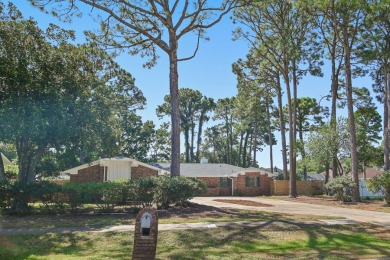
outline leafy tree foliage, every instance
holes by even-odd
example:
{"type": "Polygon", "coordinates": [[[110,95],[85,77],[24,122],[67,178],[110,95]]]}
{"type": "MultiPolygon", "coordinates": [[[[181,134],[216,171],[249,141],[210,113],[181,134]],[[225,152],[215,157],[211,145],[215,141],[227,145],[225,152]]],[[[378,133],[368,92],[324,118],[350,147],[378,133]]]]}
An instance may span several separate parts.
{"type": "Polygon", "coordinates": [[[87,152],[95,151],[98,156],[114,153],[116,148],[115,144],[118,122],[118,115],[132,109],[141,108],[145,100],[140,90],[134,86],[134,80],[131,75],[120,68],[109,55],[89,44],[76,46],[69,44],[68,40],[73,38],[73,32],[65,31],[54,25],[50,25],[46,31],[41,30],[32,19],[25,20],[11,3],[7,8],[1,3],[0,40],[0,92],[2,96],[1,100],[0,121],[2,126],[0,130],[1,141],[14,144],[18,155],[19,177],[20,182],[30,182],[35,179],[36,169],[42,158],[49,148],[54,149],[59,154],[80,151],[80,162],[86,159],[87,152]]]}
{"type": "MultiPolygon", "coordinates": [[[[208,114],[215,106],[213,99],[202,95],[200,91],[187,88],[182,88],[179,90],[180,94],[180,126],[185,138],[185,163],[194,162],[200,162],[199,153],[199,146],[201,142],[202,131],[203,129],[203,124],[209,120],[208,114]],[[196,145],[197,143],[196,154],[195,151],[195,142],[196,128],[198,131],[196,145]]],[[[170,110],[171,98],[170,94],[164,97],[164,103],[156,108],[157,115],[161,118],[166,115],[170,115],[171,109],[170,110]]]]}
{"type": "Polygon", "coordinates": [[[135,2],[124,0],[85,0],[79,1],[73,0],[69,1],[65,0],[59,1],[29,0],[36,6],[42,9],[53,4],[53,14],[69,19],[73,15],[81,15],[79,7],[81,2],[100,12],[97,16],[101,26],[100,33],[88,33],[91,39],[100,44],[120,50],[127,49],[130,54],[141,54],[141,56],[150,56],[151,60],[144,65],[151,68],[156,62],[158,57],[157,50],[161,48],[169,57],[169,78],[170,82],[172,139],[171,164],[171,176],[180,176],[180,128],[178,66],[178,62],[192,59],[198,51],[200,39],[207,39],[204,32],[219,22],[231,9],[241,5],[241,1],[235,0],[227,0],[217,4],[211,1],[181,1],[177,0],[173,1],[166,0],[160,1],[155,0],[149,1],[144,0],[135,2]],[[179,43],[182,38],[193,32],[196,38],[194,53],[182,58],[178,58],[179,43]]]}

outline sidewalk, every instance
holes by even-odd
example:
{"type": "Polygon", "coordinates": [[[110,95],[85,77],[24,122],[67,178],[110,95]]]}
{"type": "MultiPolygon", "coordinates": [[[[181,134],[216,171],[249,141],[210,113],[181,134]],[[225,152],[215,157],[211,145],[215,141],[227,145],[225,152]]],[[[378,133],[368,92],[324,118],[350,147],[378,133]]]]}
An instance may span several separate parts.
{"type": "MultiPolygon", "coordinates": [[[[359,223],[355,221],[342,219],[340,220],[330,220],[308,221],[271,221],[251,222],[247,221],[233,222],[220,222],[212,223],[208,222],[175,224],[159,224],[158,228],[159,231],[168,230],[180,230],[203,229],[210,229],[222,227],[230,227],[234,228],[241,227],[241,228],[248,227],[261,227],[271,225],[294,225],[298,226],[313,225],[313,226],[320,225],[355,225],[359,223]]],[[[134,232],[134,225],[118,225],[116,226],[94,227],[75,227],[53,228],[42,228],[20,229],[14,228],[0,229],[0,235],[12,235],[33,234],[56,233],[86,232],[134,232]]]]}

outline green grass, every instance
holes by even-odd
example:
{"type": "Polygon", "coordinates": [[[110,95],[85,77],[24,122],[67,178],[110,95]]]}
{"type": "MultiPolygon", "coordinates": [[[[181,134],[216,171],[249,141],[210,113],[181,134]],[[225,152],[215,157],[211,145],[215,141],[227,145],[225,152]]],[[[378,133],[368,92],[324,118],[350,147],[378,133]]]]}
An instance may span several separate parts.
{"type": "MultiPolygon", "coordinates": [[[[38,215],[21,217],[13,216],[0,216],[0,228],[41,228],[64,227],[92,227],[118,225],[131,225],[135,223],[135,214],[127,213],[129,214],[94,214],[72,215],[38,215]]],[[[342,217],[333,217],[302,215],[294,215],[256,211],[232,210],[222,210],[218,211],[209,211],[193,213],[189,212],[177,212],[174,214],[165,213],[163,212],[159,214],[159,224],[172,224],[206,222],[225,222],[248,221],[263,221],[279,219],[280,220],[308,220],[331,219],[339,219],[342,217]]]]}
{"type": "MultiPolygon", "coordinates": [[[[265,258],[280,259],[337,259],[374,258],[390,256],[390,236],[387,229],[367,225],[351,226],[318,226],[314,227],[285,224],[283,225],[271,225],[262,227],[241,229],[233,228],[225,228],[198,230],[163,231],[159,232],[157,253],[157,259],[261,259],[265,258]]],[[[133,240],[133,232],[118,232],[116,233],[80,233],[29,235],[20,235],[0,236],[0,259],[131,259],[133,240]]]]}

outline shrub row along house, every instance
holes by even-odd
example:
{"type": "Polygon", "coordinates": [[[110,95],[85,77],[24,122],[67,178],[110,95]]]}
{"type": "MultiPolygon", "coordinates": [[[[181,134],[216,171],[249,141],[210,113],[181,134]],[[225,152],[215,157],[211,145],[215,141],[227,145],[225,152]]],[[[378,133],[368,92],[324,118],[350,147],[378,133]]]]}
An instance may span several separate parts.
{"type": "MultiPolygon", "coordinates": [[[[271,195],[271,183],[272,179],[266,171],[255,168],[243,168],[226,164],[209,164],[206,160],[202,160],[202,163],[181,163],[180,168],[181,176],[197,178],[203,180],[207,186],[207,196],[218,196],[241,195],[248,196],[267,195],[271,195]]],[[[151,165],[128,158],[124,157],[115,157],[102,159],[63,171],[63,174],[70,174],[70,182],[83,182],[112,181],[123,178],[132,179],[169,174],[169,163],[163,163],[151,165]]]]}

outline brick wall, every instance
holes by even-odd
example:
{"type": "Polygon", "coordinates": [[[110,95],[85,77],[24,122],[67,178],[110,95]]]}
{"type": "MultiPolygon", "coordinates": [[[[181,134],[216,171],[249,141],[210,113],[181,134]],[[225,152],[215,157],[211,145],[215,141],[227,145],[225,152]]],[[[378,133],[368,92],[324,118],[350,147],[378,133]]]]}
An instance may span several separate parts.
{"type": "MultiPolygon", "coordinates": [[[[298,195],[319,195],[323,194],[324,183],[323,181],[315,180],[303,180],[301,181],[297,181],[297,189],[298,195]]],[[[288,195],[289,193],[289,181],[287,180],[274,180],[271,184],[272,191],[272,195],[288,195]]]]}
{"type": "Polygon", "coordinates": [[[234,177],[234,191],[235,193],[239,193],[245,196],[254,196],[265,195],[269,195],[271,194],[270,189],[270,184],[271,178],[266,174],[261,174],[258,172],[247,172],[240,174],[236,177],[234,177]],[[246,187],[246,177],[256,177],[254,178],[260,177],[260,186],[258,187],[246,187]]]}
{"type": "Polygon", "coordinates": [[[103,181],[104,179],[104,168],[105,167],[98,165],[89,166],[89,167],[79,170],[77,175],[70,175],[70,182],[96,182],[103,181]]]}
{"type": "Polygon", "coordinates": [[[220,196],[220,181],[219,177],[199,177],[196,179],[199,179],[205,182],[206,184],[207,190],[207,194],[206,192],[205,196],[220,196]]]}
{"type": "Polygon", "coordinates": [[[131,170],[131,179],[135,179],[143,177],[156,176],[158,175],[158,171],[141,165],[138,165],[138,167],[132,167],[131,170]]]}
{"type": "MultiPolygon", "coordinates": [[[[239,174],[238,177],[233,177],[233,186],[235,194],[240,193],[241,195],[248,196],[271,195],[270,183],[272,179],[265,174],[262,175],[258,172],[246,172],[248,173],[239,174]],[[260,187],[246,187],[246,177],[260,177],[260,187]]],[[[204,196],[231,196],[231,187],[220,187],[220,177],[197,177],[202,180],[206,183],[207,188],[207,192],[204,196]]]]}

